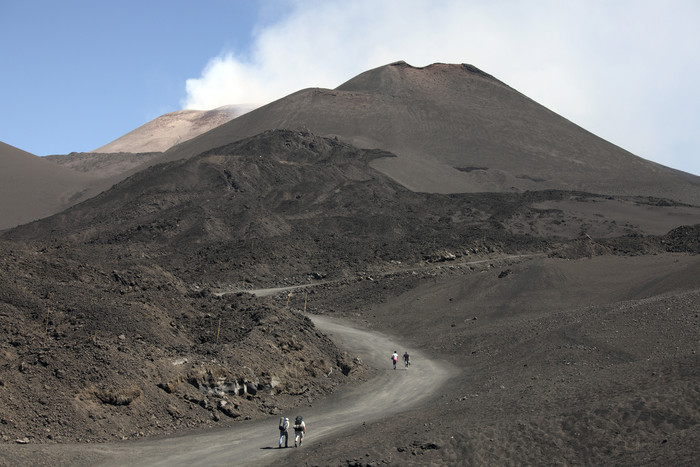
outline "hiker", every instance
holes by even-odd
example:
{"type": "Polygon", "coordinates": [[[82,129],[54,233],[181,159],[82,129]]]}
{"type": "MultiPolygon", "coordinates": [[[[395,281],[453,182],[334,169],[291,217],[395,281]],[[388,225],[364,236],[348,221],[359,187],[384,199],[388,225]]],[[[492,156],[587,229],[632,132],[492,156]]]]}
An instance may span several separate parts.
{"type": "Polygon", "coordinates": [[[284,439],[284,447],[287,448],[288,446],[288,439],[289,433],[288,433],[290,422],[287,417],[281,417],[280,420],[279,427],[280,435],[278,448],[282,448],[283,441],[284,439]]]}
{"type": "Polygon", "coordinates": [[[393,354],[392,353],[392,358],[393,368],[395,371],[397,363],[398,359],[398,354],[396,350],[395,350],[393,354]]]}
{"type": "Polygon", "coordinates": [[[406,351],[403,356],[404,363],[406,368],[410,365],[410,358],[408,352],[406,351]]]}
{"type": "Polygon", "coordinates": [[[302,417],[300,415],[296,417],[294,426],[295,438],[295,442],[294,447],[300,447],[303,441],[304,435],[306,431],[306,427],[302,417]]]}

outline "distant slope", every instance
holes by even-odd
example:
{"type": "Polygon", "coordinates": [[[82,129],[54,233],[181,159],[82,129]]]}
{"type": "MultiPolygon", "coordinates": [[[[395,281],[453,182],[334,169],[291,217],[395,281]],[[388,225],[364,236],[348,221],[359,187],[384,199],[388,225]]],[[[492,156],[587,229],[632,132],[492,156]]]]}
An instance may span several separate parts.
{"type": "Polygon", "coordinates": [[[59,212],[76,203],[97,194],[101,190],[96,188],[96,178],[86,174],[76,172],[57,165],[46,159],[34,155],[4,143],[0,142],[0,230],[29,222],[59,212]]]}
{"type": "Polygon", "coordinates": [[[193,156],[202,152],[272,128],[305,129],[324,136],[334,136],[362,148],[378,148],[392,152],[399,157],[374,161],[373,166],[410,189],[416,191],[447,193],[492,191],[499,192],[553,189],[576,190],[624,195],[649,195],[700,204],[700,178],[679,173],[638,157],[588,132],[471,65],[436,64],[423,68],[415,68],[402,61],[365,72],[335,89],[305,89],[253,111],[175,147],[165,153],[161,160],[174,160],[193,156]]]}
{"type": "Polygon", "coordinates": [[[121,153],[72,153],[65,155],[53,155],[44,157],[52,162],[75,171],[92,175],[100,178],[119,177],[135,168],[143,168],[148,162],[161,154],[161,152],[141,153],[133,153],[129,152],[121,153]]]}
{"type": "Polygon", "coordinates": [[[183,110],[165,114],[145,124],[109,143],[91,152],[97,153],[136,153],[163,152],[175,145],[188,140],[251,110],[253,106],[230,105],[207,111],[193,110],[183,110]]]}
{"type": "MultiPolygon", "coordinates": [[[[659,249],[659,239],[644,239],[644,235],[663,235],[679,226],[700,224],[700,209],[644,197],[622,197],[550,190],[521,193],[467,193],[446,195],[411,191],[371,167],[373,160],[395,157],[381,150],[363,150],[333,138],[319,137],[307,131],[272,130],[181,160],[155,165],[143,170],[94,197],[53,216],[9,231],[3,238],[26,241],[57,240],[132,249],[138,246],[152,252],[165,249],[179,252],[163,268],[193,275],[190,280],[220,281],[229,276],[263,279],[272,273],[290,276],[319,269],[328,272],[339,266],[344,269],[349,258],[414,263],[428,259],[443,260],[445,251],[508,249],[511,254],[582,238],[585,245],[575,244],[567,254],[579,255],[609,248],[624,248],[613,244],[619,236],[632,235],[644,245],[624,246],[625,251],[648,251],[659,249]],[[303,257],[304,266],[286,260],[298,256],[303,257]],[[257,252],[248,257],[251,241],[257,252]]],[[[697,244],[687,245],[686,238],[695,236],[696,227],[664,240],[662,249],[697,250],[697,244]]]]}
{"type": "Polygon", "coordinates": [[[121,153],[110,155],[92,153],[54,157],[58,163],[86,173],[81,176],[69,171],[69,178],[58,176],[44,183],[27,173],[17,176],[11,171],[4,171],[3,176],[12,180],[2,186],[4,208],[1,226],[5,228],[55,213],[76,202],[97,193],[154,164],[182,159],[273,129],[307,129],[318,135],[334,137],[361,148],[375,148],[393,153],[398,157],[375,159],[372,166],[410,190],[431,193],[513,192],[549,190],[572,190],[613,195],[651,196],[700,205],[700,178],[640,158],[588,132],[471,65],[436,64],[417,69],[401,61],[361,73],[335,89],[305,89],[235,118],[236,113],[247,109],[225,107],[206,112],[184,111],[166,114],[95,151],[121,153]],[[5,200],[32,199],[29,210],[5,200]],[[43,196],[28,187],[39,185],[47,194],[43,196]],[[166,150],[161,154],[134,154],[166,150]]]}
{"type": "Polygon", "coordinates": [[[55,155],[41,158],[3,143],[0,144],[0,230],[9,228],[52,215],[93,196],[107,189],[132,174],[140,171],[152,164],[155,157],[171,146],[207,131],[249,110],[247,106],[228,106],[209,111],[185,110],[164,115],[140,127],[91,153],[73,153],[66,155],[55,155]]]}

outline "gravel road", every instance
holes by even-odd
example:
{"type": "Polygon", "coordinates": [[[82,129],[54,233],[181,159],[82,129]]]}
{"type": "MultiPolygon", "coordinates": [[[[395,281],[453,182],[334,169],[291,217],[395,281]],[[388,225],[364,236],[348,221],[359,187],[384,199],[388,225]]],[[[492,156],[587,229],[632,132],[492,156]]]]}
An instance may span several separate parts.
{"type": "MultiPolygon", "coordinates": [[[[340,436],[345,432],[362,428],[363,423],[377,420],[418,406],[432,395],[457,371],[445,363],[428,359],[419,350],[407,348],[395,339],[382,333],[359,329],[339,320],[320,316],[310,316],[318,328],[328,335],[353,357],[359,356],[365,364],[382,370],[372,379],[361,385],[340,390],[328,398],[285,415],[293,419],[299,413],[303,415],[307,425],[306,445],[331,436],[340,436]],[[411,355],[412,364],[409,369],[399,368],[392,370],[390,356],[395,349],[401,354],[407,349],[411,355]]],[[[277,448],[278,434],[277,426],[278,416],[265,421],[247,423],[243,426],[209,431],[170,438],[129,441],[114,444],[44,445],[8,446],[3,455],[19,464],[43,465],[42,461],[71,465],[146,465],[150,466],[205,465],[266,465],[276,463],[290,450],[277,448]]]]}

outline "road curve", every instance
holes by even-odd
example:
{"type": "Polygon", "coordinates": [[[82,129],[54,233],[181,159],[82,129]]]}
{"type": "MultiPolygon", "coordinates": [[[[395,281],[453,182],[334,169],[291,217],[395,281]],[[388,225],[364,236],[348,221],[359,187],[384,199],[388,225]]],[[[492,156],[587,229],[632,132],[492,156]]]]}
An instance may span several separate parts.
{"type": "MultiPolygon", "coordinates": [[[[407,348],[396,339],[378,332],[360,329],[340,320],[323,316],[309,316],[320,330],[330,336],[338,346],[354,357],[359,356],[365,364],[380,369],[378,375],[361,385],[341,389],[328,398],[317,401],[310,407],[301,407],[286,414],[291,418],[301,413],[307,424],[307,444],[354,427],[360,430],[363,423],[378,420],[419,406],[433,395],[457,371],[445,363],[429,359],[416,349],[407,348]],[[408,370],[401,368],[393,371],[389,357],[395,349],[401,354],[407,349],[411,355],[412,365],[408,370]]],[[[277,449],[277,416],[267,420],[246,423],[239,426],[162,439],[137,440],[113,444],[43,445],[23,446],[22,459],[40,459],[44,456],[71,465],[141,465],[146,466],[211,465],[270,465],[284,458],[286,450],[277,449]]]]}

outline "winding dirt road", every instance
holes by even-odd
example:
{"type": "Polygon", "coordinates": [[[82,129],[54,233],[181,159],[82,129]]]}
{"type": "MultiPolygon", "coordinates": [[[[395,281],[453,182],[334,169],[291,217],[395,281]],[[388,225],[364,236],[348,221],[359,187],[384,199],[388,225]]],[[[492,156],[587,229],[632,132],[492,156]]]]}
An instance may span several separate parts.
{"type": "MultiPolygon", "coordinates": [[[[313,443],[322,438],[339,434],[345,430],[361,429],[363,423],[377,420],[419,406],[433,395],[456,371],[444,363],[428,359],[419,351],[409,348],[412,362],[410,369],[391,369],[390,355],[395,350],[403,352],[406,348],[394,339],[378,332],[358,329],[345,322],[320,316],[309,316],[318,328],[332,338],[338,346],[353,356],[358,356],[367,364],[383,370],[376,377],[354,388],[344,388],[326,399],[315,401],[313,406],[301,408],[286,415],[292,418],[299,412],[303,415],[307,425],[306,443],[313,443]]],[[[77,445],[41,445],[9,446],[1,450],[20,463],[39,465],[57,462],[66,465],[141,465],[145,466],[208,465],[270,465],[285,457],[286,449],[277,449],[277,416],[265,421],[247,423],[243,426],[209,431],[170,438],[129,441],[117,444],[77,445]]]]}

